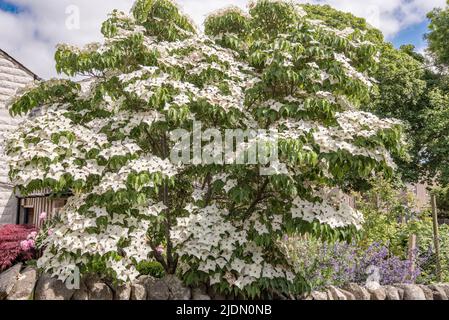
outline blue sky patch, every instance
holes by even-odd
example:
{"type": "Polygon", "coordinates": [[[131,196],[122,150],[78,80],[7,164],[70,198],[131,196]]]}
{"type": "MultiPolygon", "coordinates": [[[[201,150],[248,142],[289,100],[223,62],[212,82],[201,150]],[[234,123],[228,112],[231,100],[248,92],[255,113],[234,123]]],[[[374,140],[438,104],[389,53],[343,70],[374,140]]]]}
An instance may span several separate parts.
{"type": "Polygon", "coordinates": [[[393,44],[397,47],[403,44],[414,44],[417,49],[421,49],[427,46],[424,36],[428,31],[427,27],[428,27],[429,22],[427,19],[422,22],[418,24],[413,25],[400,31],[392,40],[393,44]]]}
{"type": "Polygon", "coordinates": [[[11,2],[4,0],[0,0],[0,10],[3,11],[14,13],[18,13],[22,10],[21,9],[18,5],[16,5],[11,2]]]}

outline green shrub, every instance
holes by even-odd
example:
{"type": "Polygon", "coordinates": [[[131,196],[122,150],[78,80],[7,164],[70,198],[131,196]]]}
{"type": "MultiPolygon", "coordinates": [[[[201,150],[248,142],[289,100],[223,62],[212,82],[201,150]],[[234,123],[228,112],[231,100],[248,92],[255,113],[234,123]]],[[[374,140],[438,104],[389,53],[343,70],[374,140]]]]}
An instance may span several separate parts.
{"type": "MultiPolygon", "coordinates": [[[[432,220],[429,214],[424,214],[421,218],[410,222],[403,227],[398,235],[398,237],[406,241],[411,234],[416,234],[417,238],[418,253],[423,256],[422,267],[423,273],[419,282],[428,283],[437,281],[436,274],[436,257],[434,253],[434,248],[433,225],[432,220]]],[[[449,226],[445,224],[439,226],[440,257],[441,271],[442,271],[441,278],[443,282],[449,281],[449,226]]]]}
{"type": "Polygon", "coordinates": [[[138,272],[142,275],[149,275],[156,278],[160,278],[164,277],[165,273],[165,271],[163,267],[159,262],[155,261],[141,261],[137,266],[137,268],[138,272]]]}
{"type": "Polygon", "coordinates": [[[449,218],[449,187],[434,187],[433,191],[436,197],[437,205],[439,211],[438,214],[439,218],[449,218]]]}

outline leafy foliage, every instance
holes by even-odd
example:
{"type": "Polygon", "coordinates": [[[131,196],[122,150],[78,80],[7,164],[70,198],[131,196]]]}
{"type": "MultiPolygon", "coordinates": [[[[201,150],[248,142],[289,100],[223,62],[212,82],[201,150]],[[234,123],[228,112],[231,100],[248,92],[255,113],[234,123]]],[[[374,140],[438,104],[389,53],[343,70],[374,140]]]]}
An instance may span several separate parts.
{"type": "MultiPolygon", "coordinates": [[[[424,57],[414,51],[414,47],[410,45],[402,46],[399,51],[390,43],[384,42],[382,33],[368,24],[364,19],[356,17],[348,13],[343,13],[328,6],[305,5],[306,11],[315,18],[323,21],[330,25],[341,29],[352,28],[363,34],[366,39],[375,45],[378,53],[376,64],[367,70],[369,75],[376,79],[376,85],[370,93],[371,98],[369,103],[361,106],[364,109],[382,117],[392,117],[403,121],[405,128],[405,138],[407,142],[407,156],[394,157],[403,179],[407,181],[417,181],[427,173],[421,153],[425,142],[422,138],[427,120],[423,114],[432,106],[428,103],[427,93],[433,86],[432,82],[436,80],[433,72],[426,70],[424,57]]],[[[365,59],[354,60],[354,63],[364,63],[365,59]]]]}
{"type": "Polygon", "coordinates": [[[430,32],[426,36],[429,45],[429,49],[434,55],[438,63],[449,65],[449,49],[448,51],[449,27],[448,23],[449,19],[449,8],[436,8],[427,15],[430,20],[429,28],[430,32]]]}
{"type": "Polygon", "coordinates": [[[436,197],[437,206],[438,210],[438,217],[441,218],[449,218],[449,188],[447,187],[436,187],[432,189],[432,191],[436,197]]]}
{"type": "Polygon", "coordinates": [[[434,179],[443,186],[446,186],[449,182],[449,169],[447,160],[447,156],[449,155],[447,132],[449,128],[447,106],[449,103],[449,95],[440,89],[439,88],[435,88],[428,93],[428,99],[429,107],[423,114],[423,120],[426,124],[424,128],[420,133],[421,134],[420,139],[422,143],[420,154],[423,160],[424,166],[429,180],[434,179]]]}
{"type": "MultiPolygon", "coordinates": [[[[373,188],[362,198],[357,199],[357,207],[364,213],[365,221],[356,245],[362,250],[366,250],[375,243],[388,249],[389,254],[404,260],[409,257],[409,240],[411,235],[415,235],[417,243],[416,259],[415,263],[420,272],[417,281],[421,283],[428,283],[435,282],[437,278],[436,259],[434,247],[433,226],[430,211],[416,212],[412,210],[413,198],[404,191],[404,187],[379,178],[373,184],[373,188]]],[[[442,278],[447,279],[449,270],[448,255],[449,244],[448,237],[449,226],[445,224],[440,224],[440,250],[442,278]]]]}
{"type": "MultiPolygon", "coordinates": [[[[131,281],[137,276],[139,263],[153,258],[169,273],[179,272],[188,285],[206,281],[220,290],[255,298],[268,291],[300,292],[306,285],[278,247],[278,239],[288,232],[311,233],[324,239],[350,239],[363,222],[363,216],[344,202],[346,190],[357,189],[375,173],[391,176],[395,168],[391,155],[403,155],[402,123],[391,119],[382,119],[360,109],[369,104],[376,82],[370,75],[376,68],[378,47],[367,39],[371,36],[355,28],[342,29],[307,17],[306,8],[289,2],[262,0],[250,3],[248,14],[234,8],[222,10],[208,17],[205,23],[206,36],[199,33],[170,0],[137,0],[130,17],[115,10],[103,25],[104,44],[91,44],[82,49],[62,44],[56,52],[57,70],[68,75],[90,75],[90,79],[80,84],[67,81],[51,80],[26,89],[9,108],[13,114],[24,114],[41,106],[43,113],[25,122],[9,138],[7,149],[11,165],[10,176],[23,194],[46,188],[56,192],[70,191],[73,195],[62,210],[59,221],[43,243],[45,250],[37,265],[64,280],[78,267],[83,272],[98,272],[121,281],[131,281]],[[174,163],[168,160],[175,144],[168,135],[175,129],[193,130],[195,121],[223,132],[230,128],[277,131],[279,160],[270,164],[273,175],[260,175],[266,164],[246,165],[198,162],[174,163]],[[162,255],[157,249],[162,243],[165,249],[162,255]]],[[[273,144],[263,134],[258,137],[265,145],[273,144]]],[[[200,141],[203,148],[211,141],[200,141]]]]}
{"type": "MultiPolygon", "coordinates": [[[[419,281],[425,283],[437,282],[436,259],[434,247],[433,228],[432,220],[429,214],[424,214],[422,218],[411,221],[400,230],[399,237],[404,242],[408,239],[409,235],[413,234],[417,235],[418,251],[418,255],[422,257],[424,261],[421,264],[422,274],[419,281]]],[[[449,281],[449,226],[445,224],[439,226],[440,242],[440,250],[441,278],[443,282],[449,281]]]]}
{"type": "Polygon", "coordinates": [[[414,217],[413,208],[413,203],[414,199],[403,184],[398,177],[393,181],[386,180],[382,177],[377,177],[370,181],[371,186],[370,190],[361,194],[354,194],[356,201],[356,205],[363,214],[365,219],[362,230],[359,235],[358,244],[362,249],[366,249],[374,243],[388,247],[390,252],[401,257],[405,257],[408,237],[404,239],[398,236],[401,228],[401,224],[414,217]]]}
{"type": "Polygon", "coordinates": [[[138,272],[143,275],[149,275],[156,278],[163,278],[165,274],[165,270],[160,263],[159,263],[155,261],[141,261],[136,267],[138,272]]]}

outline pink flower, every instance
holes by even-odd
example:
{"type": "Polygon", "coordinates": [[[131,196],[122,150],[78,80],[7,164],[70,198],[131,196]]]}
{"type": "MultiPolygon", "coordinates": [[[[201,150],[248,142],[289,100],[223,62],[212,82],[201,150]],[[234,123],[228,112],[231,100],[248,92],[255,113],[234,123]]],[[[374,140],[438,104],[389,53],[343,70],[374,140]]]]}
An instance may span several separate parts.
{"type": "Polygon", "coordinates": [[[46,219],[47,217],[47,213],[46,212],[42,212],[39,216],[39,220],[41,221],[46,219]]]}
{"type": "Polygon", "coordinates": [[[47,232],[48,235],[52,235],[53,233],[53,229],[48,229],[47,232]]]}
{"type": "Polygon", "coordinates": [[[157,247],[156,250],[159,254],[162,254],[164,251],[164,249],[161,245],[157,247]]]}
{"type": "Polygon", "coordinates": [[[34,231],[32,232],[27,236],[27,240],[34,239],[36,238],[37,234],[37,233],[38,232],[34,231]]]}
{"type": "Polygon", "coordinates": [[[28,244],[30,248],[30,249],[34,249],[35,247],[35,241],[31,239],[29,241],[28,239],[28,244]]]}
{"type": "Polygon", "coordinates": [[[31,239],[27,240],[24,240],[20,242],[20,246],[22,250],[27,251],[35,248],[35,241],[31,239]]]}
{"type": "Polygon", "coordinates": [[[28,251],[30,248],[28,240],[24,240],[20,242],[20,246],[23,251],[28,251]]]}

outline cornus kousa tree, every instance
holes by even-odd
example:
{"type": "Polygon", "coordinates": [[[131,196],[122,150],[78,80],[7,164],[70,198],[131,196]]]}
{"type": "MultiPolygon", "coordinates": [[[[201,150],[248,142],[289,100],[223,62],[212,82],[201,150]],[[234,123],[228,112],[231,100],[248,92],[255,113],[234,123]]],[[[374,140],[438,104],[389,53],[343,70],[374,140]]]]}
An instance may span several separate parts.
{"type": "Polygon", "coordinates": [[[46,188],[54,193],[67,192],[71,194],[52,233],[44,241],[45,249],[38,266],[64,280],[78,267],[82,273],[96,272],[119,281],[132,281],[138,274],[136,266],[141,260],[156,259],[170,273],[178,272],[188,284],[206,282],[223,292],[241,292],[250,298],[272,291],[299,292],[305,285],[278,248],[279,239],[290,233],[308,233],[325,238],[349,238],[361,225],[363,216],[345,203],[345,193],[376,173],[391,174],[394,168],[389,154],[402,152],[401,129],[398,121],[383,119],[357,109],[368,101],[370,90],[376,87],[375,80],[365,76],[375,68],[377,56],[375,48],[360,31],[334,29],[319,21],[309,19],[301,6],[287,2],[262,0],[250,4],[248,13],[235,8],[225,9],[207,17],[204,35],[169,0],[137,0],[129,16],[115,10],[103,25],[104,42],[80,48],[62,45],[56,51],[57,70],[69,76],[88,76],[86,81],[54,80],[37,83],[25,90],[9,107],[12,114],[33,113],[8,140],[7,151],[11,161],[10,177],[23,194],[46,188]],[[235,144],[229,151],[243,151],[243,163],[234,161],[242,152],[230,156],[219,150],[228,129],[256,132],[235,144]],[[202,150],[200,157],[193,151],[180,158],[182,142],[190,141],[202,150]],[[195,125],[213,129],[215,134],[203,134],[199,141],[195,137],[195,125]],[[257,161],[249,161],[249,150],[257,142],[257,161]],[[181,131],[189,134],[179,137],[172,133],[181,131]],[[259,161],[268,155],[272,161],[259,161]]]}

